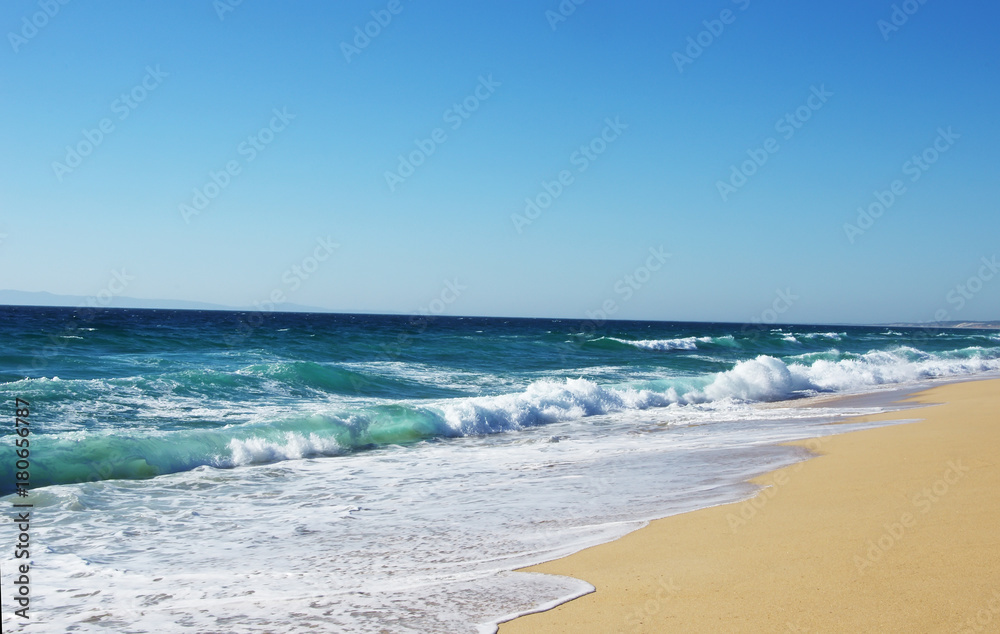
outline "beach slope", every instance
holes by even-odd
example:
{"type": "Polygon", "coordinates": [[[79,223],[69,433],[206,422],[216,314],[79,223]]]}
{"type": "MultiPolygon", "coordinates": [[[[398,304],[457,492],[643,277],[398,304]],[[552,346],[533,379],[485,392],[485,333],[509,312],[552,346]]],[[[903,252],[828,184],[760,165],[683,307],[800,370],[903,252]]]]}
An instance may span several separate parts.
{"type": "Polygon", "coordinates": [[[912,400],[935,405],[861,420],[922,419],[918,421],[802,442],[820,456],[754,479],[764,489],[753,499],[661,519],[625,537],[524,571],[572,576],[592,583],[598,591],[545,612],[526,616],[500,626],[501,634],[564,632],[830,632],[842,631],[929,632],[1000,631],[1000,379],[944,385],[915,395],[912,400]]]}

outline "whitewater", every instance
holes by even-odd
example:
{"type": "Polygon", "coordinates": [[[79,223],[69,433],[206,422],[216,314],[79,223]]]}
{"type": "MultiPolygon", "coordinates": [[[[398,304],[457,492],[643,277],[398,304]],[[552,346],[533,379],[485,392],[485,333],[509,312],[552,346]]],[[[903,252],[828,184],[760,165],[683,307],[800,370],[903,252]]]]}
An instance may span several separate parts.
{"type": "MultiPolygon", "coordinates": [[[[589,592],[586,582],[511,571],[626,534],[652,518],[743,498],[754,493],[746,478],[809,456],[778,442],[841,433],[858,425],[829,425],[851,415],[882,411],[887,403],[812,408],[807,397],[907,390],[936,382],[993,376],[1000,372],[1000,334],[994,331],[822,326],[573,321],[354,315],[268,314],[251,322],[249,314],[219,312],[6,308],[0,326],[0,388],[7,403],[22,398],[32,405],[32,468],[34,612],[46,631],[263,631],[444,632],[490,631],[504,618],[589,592]]],[[[8,425],[0,442],[0,490],[8,507],[15,501],[13,433],[8,425]]],[[[4,588],[13,581],[14,560],[9,553],[1,560],[4,588]]]]}

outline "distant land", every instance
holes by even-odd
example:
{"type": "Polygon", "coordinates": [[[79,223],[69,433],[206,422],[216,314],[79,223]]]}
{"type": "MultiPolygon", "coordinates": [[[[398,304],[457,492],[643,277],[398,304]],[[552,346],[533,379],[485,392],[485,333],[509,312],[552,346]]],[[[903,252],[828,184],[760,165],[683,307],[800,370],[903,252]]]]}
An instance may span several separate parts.
{"type": "Polygon", "coordinates": [[[911,323],[899,323],[885,324],[885,326],[890,327],[923,328],[950,328],[973,329],[1000,329],[1000,321],[943,321],[941,322],[911,323]]]}
{"type": "MultiPolygon", "coordinates": [[[[144,299],[121,296],[111,296],[104,298],[54,294],[46,292],[33,292],[9,290],[0,290],[0,305],[58,307],[130,308],[149,309],[184,310],[256,311],[262,309],[252,306],[238,307],[191,301],[175,300],[144,299]]],[[[333,312],[326,309],[289,303],[278,304],[274,310],[281,312],[333,312]]]]}

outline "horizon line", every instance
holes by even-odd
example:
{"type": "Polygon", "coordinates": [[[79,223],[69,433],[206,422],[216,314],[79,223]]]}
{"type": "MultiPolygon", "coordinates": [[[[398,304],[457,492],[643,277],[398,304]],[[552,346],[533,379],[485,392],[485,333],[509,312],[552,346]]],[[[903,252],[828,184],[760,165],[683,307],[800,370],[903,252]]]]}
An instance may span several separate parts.
{"type": "MultiPolygon", "coordinates": [[[[107,306],[55,305],[16,304],[0,303],[0,309],[11,308],[64,309],[111,311],[133,310],[148,311],[249,313],[389,317],[399,317],[441,319],[505,319],[586,322],[594,322],[599,325],[612,322],[625,323],[698,324],[776,327],[789,326],[829,326],[867,328],[890,327],[915,328],[939,328],[960,330],[973,328],[1000,329],[1000,320],[979,320],[931,322],[838,323],[802,322],[776,322],[772,323],[756,322],[651,319],[600,319],[573,317],[541,317],[502,315],[456,315],[409,313],[388,313],[361,311],[341,311],[316,307],[302,307],[310,310],[289,310],[279,309],[267,310],[250,307],[232,307],[220,305],[209,308],[107,306]],[[974,324],[977,326],[946,325],[944,324],[974,324]]],[[[146,299],[141,301],[181,302],[186,300],[152,300],[146,299]]]]}

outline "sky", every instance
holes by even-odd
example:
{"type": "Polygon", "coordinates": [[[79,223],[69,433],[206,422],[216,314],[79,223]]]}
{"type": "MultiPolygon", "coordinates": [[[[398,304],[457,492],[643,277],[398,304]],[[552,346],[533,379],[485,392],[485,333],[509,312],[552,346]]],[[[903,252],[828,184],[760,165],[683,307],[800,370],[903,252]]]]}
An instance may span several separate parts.
{"type": "Polygon", "coordinates": [[[346,312],[750,322],[827,323],[1000,319],[1000,213],[1000,121],[1000,43],[995,34],[1000,4],[984,1],[794,3],[720,0],[677,3],[582,0],[279,2],[260,0],[153,0],[145,1],[4,0],[0,10],[0,288],[85,296],[184,300],[267,309],[293,304],[346,312]]]}

